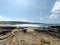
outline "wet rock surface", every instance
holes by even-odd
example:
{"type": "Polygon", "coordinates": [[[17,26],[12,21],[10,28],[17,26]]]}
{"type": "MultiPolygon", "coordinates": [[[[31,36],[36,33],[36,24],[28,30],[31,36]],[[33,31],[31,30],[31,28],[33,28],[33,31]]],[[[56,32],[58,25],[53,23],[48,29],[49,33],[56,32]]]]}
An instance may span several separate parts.
{"type": "MultiPolygon", "coordinates": [[[[60,38],[57,38],[46,34],[41,32],[38,33],[37,31],[29,32],[24,32],[20,29],[17,29],[19,31],[15,31],[17,32],[13,31],[14,32],[16,33],[12,34],[10,32],[10,36],[9,34],[8,38],[6,38],[2,40],[0,40],[0,45],[60,45],[60,38]],[[11,35],[12,35],[12,36],[11,37],[11,35]]],[[[8,35],[7,33],[6,35],[8,35]]],[[[2,36],[3,36],[3,35],[2,34],[2,36]]],[[[1,37],[1,36],[0,35],[0,37],[1,37]]],[[[15,30],[16,30],[16,29],[15,29],[15,30]]]]}

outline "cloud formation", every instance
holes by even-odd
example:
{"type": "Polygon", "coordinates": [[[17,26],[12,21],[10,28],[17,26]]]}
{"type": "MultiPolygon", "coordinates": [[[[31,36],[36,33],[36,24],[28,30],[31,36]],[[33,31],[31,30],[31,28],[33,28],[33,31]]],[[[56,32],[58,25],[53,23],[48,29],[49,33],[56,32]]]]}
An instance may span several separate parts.
{"type": "Polygon", "coordinates": [[[60,1],[58,0],[57,0],[52,10],[52,12],[55,12],[56,10],[60,10],[60,1]]]}
{"type": "Polygon", "coordinates": [[[0,21],[22,21],[29,22],[33,22],[25,18],[19,19],[15,19],[4,17],[0,15],[0,21]]]}
{"type": "Polygon", "coordinates": [[[59,18],[60,20],[60,1],[58,0],[57,0],[51,12],[53,13],[48,17],[51,19],[57,21],[55,20],[59,18]]]}
{"type": "Polygon", "coordinates": [[[6,21],[11,19],[5,18],[7,17],[0,16],[0,21],[6,21]]]}

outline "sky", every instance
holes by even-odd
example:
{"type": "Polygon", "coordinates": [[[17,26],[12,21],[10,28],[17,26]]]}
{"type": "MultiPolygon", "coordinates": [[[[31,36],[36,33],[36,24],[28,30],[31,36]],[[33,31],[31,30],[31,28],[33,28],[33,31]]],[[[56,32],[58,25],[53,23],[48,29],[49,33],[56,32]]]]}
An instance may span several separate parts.
{"type": "Polygon", "coordinates": [[[21,21],[34,22],[47,23],[60,23],[60,0],[0,0],[0,21],[21,21]]]}

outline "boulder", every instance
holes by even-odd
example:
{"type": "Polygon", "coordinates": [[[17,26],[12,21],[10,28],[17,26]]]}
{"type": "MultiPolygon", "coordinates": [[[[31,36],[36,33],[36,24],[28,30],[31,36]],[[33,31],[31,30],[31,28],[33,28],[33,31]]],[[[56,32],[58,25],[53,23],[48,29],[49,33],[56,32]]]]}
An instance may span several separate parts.
{"type": "Polygon", "coordinates": [[[34,30],[32,29],[27,29],[26,32],[31,33],[29,32],[34,32],[34,30]]]}

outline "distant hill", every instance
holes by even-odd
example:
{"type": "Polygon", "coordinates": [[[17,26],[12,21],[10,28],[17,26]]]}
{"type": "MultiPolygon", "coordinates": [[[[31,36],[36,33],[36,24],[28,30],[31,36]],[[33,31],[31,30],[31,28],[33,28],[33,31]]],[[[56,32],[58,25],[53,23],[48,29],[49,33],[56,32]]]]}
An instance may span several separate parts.
{"type": "Polygon", "coordinates": [[[60,26],[60,24],[49,24],[43,23],[34,22],[30,22],[18,21],[0,21],[0,25],[3,24],[13,24],[11,25],[20,24],[36,24],[41,25],[42,24],[42,26],[60,26]]]}
{"type": "Polygon", "coordinates": [[[0,24],[44,24],[42,23],[32,22],[28,22],[18,21],[0,21],[0,24]]]}

